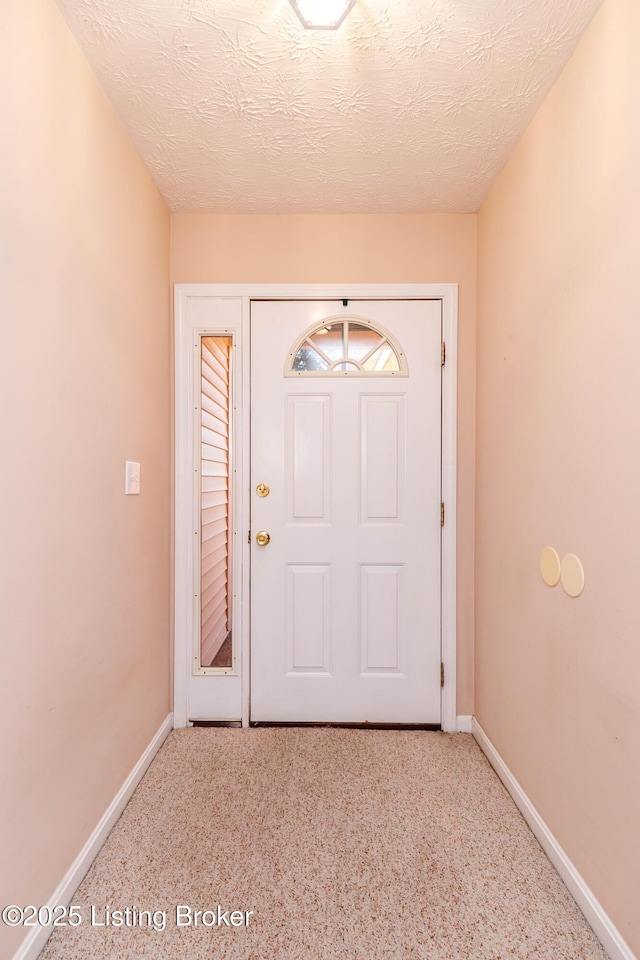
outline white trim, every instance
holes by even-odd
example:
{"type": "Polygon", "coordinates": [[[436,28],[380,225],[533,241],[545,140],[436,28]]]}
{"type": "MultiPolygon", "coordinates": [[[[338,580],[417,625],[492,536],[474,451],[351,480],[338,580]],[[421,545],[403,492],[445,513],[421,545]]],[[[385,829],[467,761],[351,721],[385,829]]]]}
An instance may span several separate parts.
{"type": "Polygon", "coordinates": [[[450,283],[416,284],[247,284],[197,284],[175,284],[176,290],[186,297],[199,297],[231,298],[244,297],[251,299],[282,300],[373,299],[448,299],[457,293],[457,284],[450,283]]]}
{"type": "MultiPolygon", "coordinates": [[[[456,522],[458,285],[454,283],[438,284],[176,284],[175,289],[175,473],[176,482],[175,513],[175,667],[174,715],[176,728],[188,724],[187,694],[189,673],[181,639],[189,635],[189,615],[184,601],[185,591],[193,582],[190,552],[181,531],[189,529],[192,522],[186,492],[190,480],[185,403],[184,398],[190,396],[186,374],[188,370],[189,344],[188,302],[190,298],[242,299],[243,353],[241,364],[243,375],[242,399],[244,411],[240,412],[246,455],[246,475],[248,480],[249,303],[251,299],[283,300],[372,299],[440,299],[442,303],[442,334],[447,353],[442,382],[442,498],[445,505],[445,524],[442,530],[441,654],[445,669],[445,680],[441,700],[441,727],[446,732],[456,732],[456,522]]],[[[248,601],[249,572],[248,553],[246,549],[242,564],[242,632],[241,636],[242,720],[246,726],[249,716],[249,638],[248,601]]],[[[249,494],[243,479],[242,513],[248,522],[249,494]]]]}
{"type": "Polygon", "coordinates": [[[477,720],[473,717],[472,732],[478,744],[506,788],[544,851],[555,868],[598,938],[612,960],[638,960],[627,943],[555,837],[509,769],[477,720]]]}
{"type": "Polygon", "coordinates": [[[473,721],[473,717],[470,715],[458,715],[456,718],[456,732],[470,734],[474,731],[472,727],[473,721]]]}
{"type": "Polygon", "coordinates": [[[441,613],[442,659],[445,671],[445,683],[442,689],[441,712],[441,727],[446,732],[453,732],[457,729],[456,718],[457,656],[457,572],[456,568],[457,546],[456,532],[457,528],[457,378],[458,356],[458,284],[449,284],[442,295],[442,339],[446,346],[446,360],[443,368],[442,385],[442,500],[445,505],[445,521],[442,532],[441,587],[442,606],[441,613]]]}
{"type": "Polygon", "coordinates": [[[182,646],[189,635],[190,605],[185,602],[185,590],[194,583],[194,575],[191,542],[183,533],[192,527],[191,504],[188,494],[191,482],[190,461],[190,405],[187,401],[191,399],[190,382],[190,335],[188,311],[188,296],[181,287],[176,286],[174,313],[174,359],[175,368],[174,394],[175,398],[174,445],[175,470],[174,491],[174,680],[174,727],[179,728],[187,726],[189,666],[186,653],[182,646]]]}
{"type": "MultiPolygon", "coordinates": [[[[169,714],[165,719],[102,817],[91,835],[48,902],[48,906],[68,905],[107,838],[115,823],[123,811],[137,786],[163,743],[173,728],[173,715],[169,714]]],[[[38,926],[32,928],[14,955],[13,960],[35,960],[40,954],[53,930],[52,926],[38,926]]]]}
{"type": "MultiPolygon", "coordinates": [[[[242,441],[237,452],[242,457],[241,514],[247,530],[250,522],[250,444],[251,440],[250,425],[250,393],[251,389],[250,366],[250,301],[246,297],[242,303],[242,342],[245,346],[239,362],[242,372],[242,392],[239,401],[242,407],[236,412],[241,425],[242,441]]],[[[240,576],[242,627],[240,644],[241,654],[241,718],[243,727],[248,728],[250,719],[250,587],[251,549],[246,536],[241,536],[242,556],[240,576]]]]}

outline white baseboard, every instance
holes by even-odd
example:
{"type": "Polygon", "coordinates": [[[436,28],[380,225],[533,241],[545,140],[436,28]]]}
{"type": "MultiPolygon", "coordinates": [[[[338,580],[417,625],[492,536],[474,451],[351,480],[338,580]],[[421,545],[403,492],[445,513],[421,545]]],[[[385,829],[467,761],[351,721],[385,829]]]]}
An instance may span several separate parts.
{"type": "Polygon", "coordinates": [[[497,751],[476,719],[472,717],[472,733],[483,752],[508,791],[539,843],[558,873],[612,960],[638,960],[633,952],[537,811],[497,751]]]}
{"type": "MultiPolygon", "coordinates": [[[[49,906],[68,905],[107,837],[156,754],[173,727],[173,715],[169,714],[165,719],[101,819],[90,837],[48,902],[49,906]]],[[[14,955],[13,960],[36,960],[43,949],[53,929],[50,925],[32,928],[14,955]]]]}
{"type": "Polygon", "coordinates": [[[473,733],[472,726],[473,717],[470,715],[458,715],[456,718],[456,732],[461,733],[473,733]]]}

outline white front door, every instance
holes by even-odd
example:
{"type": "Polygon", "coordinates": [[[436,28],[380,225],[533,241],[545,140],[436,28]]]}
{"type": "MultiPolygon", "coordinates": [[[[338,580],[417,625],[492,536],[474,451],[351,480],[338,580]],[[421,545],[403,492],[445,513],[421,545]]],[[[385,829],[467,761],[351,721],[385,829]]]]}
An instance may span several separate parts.
{"type": "Polygon", "coordinates": [[[251,721],[440,724],[441,428],[441,300],[343,301],[252,301],[251,314],[251,721]]]}

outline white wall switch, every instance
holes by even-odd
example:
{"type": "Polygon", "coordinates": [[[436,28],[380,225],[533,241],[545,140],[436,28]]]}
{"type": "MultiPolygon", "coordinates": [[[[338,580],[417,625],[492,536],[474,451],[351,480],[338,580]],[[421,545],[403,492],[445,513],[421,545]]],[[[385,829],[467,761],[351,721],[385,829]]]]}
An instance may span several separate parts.
{"type": "Polygon", "coordinates": [[[125,494],[140,494],[140,462],[126,461],[125,484],[125,494]]]}

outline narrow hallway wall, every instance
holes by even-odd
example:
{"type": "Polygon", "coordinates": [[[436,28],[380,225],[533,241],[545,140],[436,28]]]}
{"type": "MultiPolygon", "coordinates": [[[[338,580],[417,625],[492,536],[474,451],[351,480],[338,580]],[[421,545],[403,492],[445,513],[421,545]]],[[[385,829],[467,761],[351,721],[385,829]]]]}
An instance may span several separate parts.
{"type": "MultiPolygon", "coordinates": [[[[0,287],[3,296],[0,401],[3,465],[0,477],[2,523],[0,629],[3,650],[1,775],[5,785],[0,803],[1,903],[45,904],[169,711],[170,334],[169,322],[169,213],[69,32],[53,0],[5,0],[0,35],[0,85],[2,89],[3,149],[0,155],[0,287]],[[142,463],[142,491],[139,497],[124,496],[125,459],[142,463]]],[[[11,957],[26,931],[0,926],[0,955],[11,957]]]]}
{"type": "Polygon", "coordinates": [[[640,451],[640,327],[638,309],[638,257],[640,249],[640,63],[637,50],[640,10],[636,0],[606,0],[485,202],[479,216],[479,271],[476,544],[476,716],[508,766],[633,950],[640,955],[640,833],[637,810],[640,791],[640,604],[638,551],[640,451]],[[544,584],[538,571],[539,552],[549,544],[562,555],[577,553],[585,568],[585,592],[577,599],[544,584]]]}

